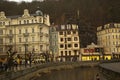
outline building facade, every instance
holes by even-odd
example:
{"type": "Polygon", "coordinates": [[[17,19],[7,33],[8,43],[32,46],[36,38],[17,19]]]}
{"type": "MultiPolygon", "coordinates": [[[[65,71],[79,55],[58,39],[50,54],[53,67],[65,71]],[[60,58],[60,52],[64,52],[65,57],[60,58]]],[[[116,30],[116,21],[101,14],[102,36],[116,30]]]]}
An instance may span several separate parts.
{"type": "Polygon", "coordinates": [[[49,47],[50,50],[50,54],[53,56],[51,56],[55,62],[56,60],[56,59],[58,52],[58,33],[56,29],[57,29],[55,25],[51,25],[50,29],[49,30],[50,35],[49,38],[50,44],[50,49],[49,47]]]}
{"type": "Polygon", "coordinates": [[[90,61],[103,60],[111,60],[111,55],[109,54],[110,55],[106,54],[108,55],[104,54],[104,50],[103,46],[99,46],[94,44],[95,43],[91,43],[89,46],[88,44],[86,48],[81,48],[80,51],[81,55],[80,53],[81,58],[80,56],[82,62],[83,61],[90,61]]]}
{"type": "MultiPolygon", "coordinates": [[[[105,47],[104,48],[104,53],[107,54],[120,54],[120,23],[110,23],[108,24],[103,25],[105,26],[101,26],[97,28],[97,39],[98,45],[105,47]]],[[[116,57],[120,57],[119,55],[116,57]]]]}
{"type": "Polygon", "coordinates": [[[49,25],[50,27],[49,15],[45,14],[44,14],[39,10],[37,10],[35,14],[30,14],[28,10],[26,9],[25,8],[23,15],[11,16],[5,16],[5,14],[2,10],[0,13],[0,54],[6,54],[7,50],[10,48],[12,48],[13,51],[17,51],[17,54],[24,55],[26,50],[27,53],[30,53],[34,51],[35,54],[39,53],[48,52],[49,50],[49,25]]]}
{"type": "Polygon", "coordinates": [[[61,25],[57,27],[58,35],[58,54],[57,59],[60,61],[75,61],[79,60],[79,56],[80,42],[78,31],[78,26],[74,24],[69,24],[65,25],[61,25]]]}

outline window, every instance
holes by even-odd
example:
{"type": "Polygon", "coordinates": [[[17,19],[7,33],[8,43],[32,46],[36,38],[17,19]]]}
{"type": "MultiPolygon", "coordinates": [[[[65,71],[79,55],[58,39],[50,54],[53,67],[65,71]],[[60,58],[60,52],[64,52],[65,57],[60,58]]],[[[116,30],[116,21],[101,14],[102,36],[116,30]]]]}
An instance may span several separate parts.
{"type": "Polygon", "coordinates": [[[74,37],[74,41],[78,41],[78,37],[74,37]]]}
{"type": "Polygon", "coordinates": [[[60,35],[63,35],[63,32],[59,32],[60,35]]]}
{"type": "Polygon", "coordinates": [[[23,51],[22,50],[20,46],[19,48],[19,52],[23,51]]]}
{"type": "Polygon", "coordinates": [[[73,30],[73,34],[76,34],[78,32],[74,31],[73,30]]]}
{"type": "Polygon", "coordinates": [[[77,55],[77,50],[74,50],[74,55],[77,55]]]}
{"type": "Polygon", "coordinates": [[[21,21],[19,21],[19,24],[21,24],[21,21]]]}
{"type": "Polygon", "coordinates": [[[69,49],[71,46],[71,44],[68,44],[69,49]]]}
{"type": "Polygon", "coordinates": [[[29,20],[27,20],[27,23],[29,23],[29,20]]]}
{"type": "Polygon", "coordinates": [[[21,29],[19,29],[19,34],[21,34],[21,29]]]}
{"type": "Polygon", "coordinates": [[[71,56],[71,51],[69,51],[69,56],[71,56]]]}
{"type": "Polygon", "coordinates": [[[42,21],[42,19],[40,17],[39,20],[40,24],[42,21]]]}
{"type": "Polygon", "coordinates": [[[40,50],[44,49],[43,48],[43,45],[40,45],[40,50]]]}
{"type": "Polygon", "coordinates": [[[21,39],[22,38],[19,38],[19,42],[22,42],[21,39]]]}
{"type": "Polygon", "coordinates": [[[40,28],[40,34],[42,32],[42,28],[40,28]]]}
{"type": "Polygon", "coordinates": [[[71,33],[72,32],[68,31],[67,34],[70,35],[71,33]]]}
{"type": "Polygon", "coordinates": [[[32,18],[32,23],[34,23],[34,20],[32,18]]]}
{"type": "Polygon", "coordinates": [[[61,25],[61,28],[62,30],[66,28],[65,27],[64,25],[61,25]]]}
{"type": "Polygon", "coordinates": [[[44,36],[40,36],[40,41],[42,41],[43,37],[44,36]]]}
{"type": "Polygon", "coordinates": [[[9,42],[12,43],[13,41],[12,37],[11,39],[10,37],[9,42]]]}
{"type": "Polygon", "coordinates": [[[26,20],[24,20],[24,24],[26,24],[26,20]]]}
{"type": "Polygon", "coordinates": [[[78,44],[74,44],[74,47],[78,47],[78,44]]]}
{"type": "Polygon", "coordinates": [[[63,51],[61,51],[61,56],[63,56],[63,51]]]}
{"type": "Polygon", "coordinates": [[[67,49],[67,44],[65,44],[65,49],[67,49]]]}
{"type": "Polygon", "coordinates": [[[71,38],[68,38],[68,41],[71,41],[71,38]]]}
{"type": "Polygon", "coordinates": [[[28,33],[28,31],[29,30],[25,29],[25,33],[28,33]]]}
{"type": "Polygon", "coordinates": [[[32,28],[32,33],[34,33],[34,28],[32,28]]]}
{"type": "Polygon", "coordinates": [[[34,37],[32,37],[32,41],[34,42],[34,37]]]}
{"type": "Polygon", "coordinates": [[[67,34],[67,32],[64,32],[64,36],[68,35],[67,34]]]}
{"type": "Polygon", "coordinates": [[[65,51],[65,56],[67,56],[67,51],[65,51]]]}
{"type": "Polygon", "coordinates": [[[67,43],[67,38],[65,38],[65,43],[67,43]]]}
{"type": "Polygon", "coordinates": [[[28,38],[27,39],[26,37],[25,42],[28,42],[28,38]]]}
{"type": "Polygon", "coordinates": [[[63,38],[60,38],[61,43],[63,40],[63,38]]]}
{"type": "Polygon", "coordinates": [[[3,30],[0,30],[0,35],[3,35],[3,30]]]}
{"type": "Polygon", "coordinates": [[[37,20],[35,20],[35,23],[37,23],[37,20]]]}
{"type": "Polygon", "coordinates": [[[116,39],[118,39],[118,35],[116,35],[116,39]]]}
{"type": "Polygon", "coordinates": [[[113,38],[114,40],[114,36],[113,34],[113,38]]]}
{"type": "Polygon", "coordinates": [[[3,22],[3,25],[5,25],[5,22],[3,22]]]}
{"type": "Polygon", "coordinates": [[[9,30],[9,34],[12,34],[12,30],[9,30]]]}
{"type": "Polygon", "coordinates": [[[60,48],[63,48],[65,46],[62,44],[60,44],[60,48]]]}

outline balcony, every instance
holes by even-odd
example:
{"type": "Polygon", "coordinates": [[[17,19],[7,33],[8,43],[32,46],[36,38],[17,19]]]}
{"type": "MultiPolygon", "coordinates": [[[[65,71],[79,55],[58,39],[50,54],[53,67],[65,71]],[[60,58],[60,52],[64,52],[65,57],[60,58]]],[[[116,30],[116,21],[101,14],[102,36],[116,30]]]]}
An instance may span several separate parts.
{"type": "Polygon", "coordinates": [[[12,38],[13,38],[14,35],[12,34],[7,34],[7,37],[12,38]]]}
{"type": "Polygon", "coordinates": [[[28,37],[29,35],[29,33],[24,33],[24,35],[23,33],[24,37],[28,37]]]}

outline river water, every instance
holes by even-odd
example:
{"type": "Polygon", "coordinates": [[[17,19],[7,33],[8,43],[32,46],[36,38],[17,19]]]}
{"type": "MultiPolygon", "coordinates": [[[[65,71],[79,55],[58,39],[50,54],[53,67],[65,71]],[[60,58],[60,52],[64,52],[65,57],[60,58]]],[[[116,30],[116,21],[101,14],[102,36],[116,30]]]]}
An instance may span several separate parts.
{"type": "Polygon", "coordinates": [[[39,77],[36,77],[38,78],[33,80],[97,80],[96,77],[97,74],[99,74],[100,80],[108,80],[104,78],[103,75],[102,75],[97,67],[90,67],[92,68],[88,67],[79,67],[81,68],[70,69],[55,71],[53,71],[49,73],[45,74],[43,74],[39,77]]]}

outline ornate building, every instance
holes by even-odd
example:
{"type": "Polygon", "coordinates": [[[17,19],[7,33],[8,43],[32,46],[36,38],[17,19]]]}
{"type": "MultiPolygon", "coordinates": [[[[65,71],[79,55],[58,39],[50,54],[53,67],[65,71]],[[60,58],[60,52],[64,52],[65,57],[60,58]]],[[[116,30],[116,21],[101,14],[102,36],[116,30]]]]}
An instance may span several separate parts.
{"type": "MultiPolygon", "coordinates": [[[[105,26],[101,26],[97,28],[97,39],[98,45],[105,47],[104,48],[104,53],[107,54],[120,54],[120,23],[110,23],[108,24],[103,25],[105,26]]],[[[116,56],[116,57],[120,57],[120,56],[116,56]]]]}
{"type": "Polygon", "coordinates": [[[50,30],[49,28],[50,37],[49,35],[50,47],[50,53],[51,53],[54,60],[55,62],[56,58],[56,57],[58,53],[58,33],[56,29],[57,26],[51,25],[50,30]]]}
{"type": "Polygon", "coordinates": [[[49,15],[45,14],[44,14],[39,10],[37,10],[35,14],[29,14],[29,11],[26,9],[25,8],[23,15],[11,16],[5,16],[5,14],[2,10],[0,13],[0,54],[6,54],[7,50],[10,48],[12,48],[13,51],[17,51],[18,52],[16,53],[21,55],[25,53],[25,52],[30,53],[34,51],[35,54],[39,53],[48,52],[49,50],[49,25],[50,27],[49,15]]]}
{"type": "Polygon", "coordinates": [[[65,25],[61,25],[57,27],[58,35],[58,54],[57,59],[61,61],[75,61],[79,59],[80,44],[80,41],[78,31],[78,26],[74,24],[69,24],[65,25]]]}

